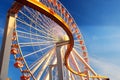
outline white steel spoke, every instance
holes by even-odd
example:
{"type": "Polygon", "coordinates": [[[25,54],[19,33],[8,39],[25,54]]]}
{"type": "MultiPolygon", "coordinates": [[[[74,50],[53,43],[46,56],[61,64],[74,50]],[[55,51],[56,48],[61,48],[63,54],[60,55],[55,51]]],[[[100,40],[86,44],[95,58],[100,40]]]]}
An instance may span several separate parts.
{"type": "MultiPolygon", "coordinates": [[[[30,35],[36,38],[40,38],[41,40],[41,38],[53,40],[54,39],[48,36],[43,36],[39,34],[39,35],[34,33],[30,33],[22,31],[17,30],[17,31],[19,34],[17,35],[24,37],[23,34],[26,36],[28,36],[26,35],[30,36],[30,35]]],[[[29,38],[30,38],[31,37],[29,37],[29,38]]]]}
{"type": "MultiPolygon", "coordinates": [[[[19,38],[27,39],[30,40],[28,39],[37,40],[38,42],[42,42],[41,41],[43,42],[44,41],[52,41],[54,40],[47,40],[40,38],[42,39],[39,39],[35,37],[29,38],[31,37],[23,36],[19,35],[19,38]],[[43,41],[42,41],[42,40],[43,40],[43,41]]],[[[55,42],[57,42],[56,40],[55,42]]]]}
{"type": "Polygon", "coordinates": [[[51,56],[53,55],[53,51],[51,52],[49,52],[45,57],[41,59],[37,65],[33,68],[31,72],[32,72],[33,75],[35,72],[45,60],[46,63],[46,59],[47,61],[50,57],[51,56]]]}
{"type": "MultiPolygon", "coordinates": [[[[50,65],[56,65],[57,61],[57,59],[55,57],[53,61],[50,65]]],[[[50,73],[48,71],[44,79],[45,80],[49,80],[49,75],[50,73]]],[[[55,66],[51,69],[53,70],[55,67],[55,66]]],[[[51,72],[51,74],[52,74],[52,73],[51,72]]]]}
{"type": "Polygon", "coordinates": [[[26,22],[19,19],[17,19],[18,21],[30,27],[31,28],[35,29],[36,31],[46,34],[47,36],[51,34],[48,34],[48,33],[36,28],[30,24],[26,23],[26,22]]]}
{"type": "Polygon", "coordinates": [[[76,69],[77,67],[78,72],[81,72],[79,68],[75,59],[73,55],[73,53],[71,53],[71,58],[73,62],[75,65],[74,65],[76,69]]]}
{"type": "Polygon", "coordinates": [[[51,54],[47,54],[46,56],[41,59],[40,60],[40,61],[35,64],[33,64],[35,65],[31,67],[32,68],[34,69],[31,70],[32,74],[36,73],[35,72],[40,66],[50,55],[51,54]],[[35,66],[35,68],[32,67],[34,67],[35,66]],[[36,66],[36,65],[37,65],[38,66],[36,66]]]}
{"type": "Polygon", "coordinates": [[[40,45],[47,44],[45,45],[52,44],[53,44],[54,46],[55,42],[56,41],[46,41],[42,42],[30,42],[18,43],[21,45],[40,45]]]}
{"type": "Polygon", "coordinates": [[[17,29],[15,30],[19,30],[20,29],[24,31],[29,32],[29,30],[24,27],[17,25],[17,29]]]}
{"type": "Polygon", "coordinates": [[[41,34],[46,34],[48,36],[52,37],[52,35],[51,35],[46,32],[36,28],[30,24],[29,24],[26,22],[18,18],[17,17],[17,21],[18,21],[26,25],[26,26],[30,26],[28,27],[35,29],[37,31],[43,33],[41,34]]]}
{"type": "Polygon", "coordinates": [[[29,53],[26,55],[24,55],[24,58],[30,56],[39,52],[46,49],[51,47],[55,45],[51,45],[49,46],[48,46],[44,48],[38,50],[31,53],[29,53]]]}
{"type": "Polygon", "coordinates": [[[78,53],[74,48],[73,50],[77,58],[89,69],[92,73],[92,74],[96,76],[97,74],[96,73],[88,64],[78,53]]]}
{"type": "Polygon", "coordinates": [[[41,46],[45,45],[43,46],[52,45],[51,43],[49,44],[31,44],[25,45],[21,45],[21,47],[34,46],[32,47],[37,46],[41,46]]]}
{"type": "Polygon", "coordinates": [[[44,61],[50,54],[50,53],[54,53],[53,52],[55,48],[55,47],[51,49],[46,53],[42,56],[41,55],[40,59],[37,60],[30,65],[30,70],[34,68],[32,67],[34,67],[39,64],[39,63],[44,61]]]}
{"type": "Polygon", "coordinates": [[[35,37],[29,38],[31,37],[23,36],[19,35],[20,38],[24,38],[28,39],[37,40],[39,42],[43,41],[41,42],[46,41],[50,41],[56,43],[57,43],[57,39],[55,40],[45,39],[41,38],[39,39],[35,37]]]}
{"type": "MultiPolygon", "coordinates": [[[[39,24],[39,22],[38,24],[36,20],[35,22],[32,18],[31,20],[31,17],[27,16],[24,12],[20,11],[18,11],[26,17],[32,22],[36,25],[37,25],[39,29],[39,27],[44,28],[42,29],[48,32],[50,32],[49,29],[47,29],[44,27],[48,25],[46,25],[44,26],[39,24]]],[[[35,18],[37,18],[36,16],[35,18]]]]}
{"type": "Polygon", "coordinates": [[[74,46],[75,49],[79,49],[76,51],[82,52],[82,49],[81,51],[80,46],[74,46]]]}
{"type": "MultiPolygon", "coordinates": [[[[71,55],[73,63],[74,62],[76,69],[77,67],[78,72],[82,72],[80,70],[80,66],[79,68],[77,61],[75,60],[75,56],[73,56],[73,52],[71,55]]],[[[83,77],[79,77],[82,79],[80,80],[83,80],[83,77]]]]}
{"type": "Polygon", "coordinates": [[[44,66],[42,67],[41,72],[40,70],[36,78],[38,80],[40,80],[41,76],[45,69],[49,64],[51,60],[51,58],[55,55],[52,54],[51,53],[45,62],[44,66]]]}
{"type": "MultiPolygon", "coordinates": [[[[50,26],[52,25],[47,23],[47,20],[49,19],[49,21],[53,21],[48,18],[43,18],[45,15],[43,15],[41,16],[41,14],[36,11],[36,12],[34,11],[32,12],[26,7],[25,8],[29,13],[31,13],[31,15],[34,19],[37,19],[39,22],[43,22],[44,23],[43,26],[40,27],[44,28],[48,33],[52,33],[51,30],[50,26]],[[33,12],[35,12],[34,14],[33,12]],[[38,16],[36,17],[36,16],[38,16]],[[46,24],[48,24],[46,25],[46,24]],[[42,19],[42,20],[41,20],[42,19]],[[49,31],[48,31],[49,30],[49,31]]],[[[51,22],[50,22],[51,23],[51,22]]]]}
{"type": "Polygon", "coordinates": [[[75,80],[75,78],[71,72],[70,71],[71,80],[75,80]]]}

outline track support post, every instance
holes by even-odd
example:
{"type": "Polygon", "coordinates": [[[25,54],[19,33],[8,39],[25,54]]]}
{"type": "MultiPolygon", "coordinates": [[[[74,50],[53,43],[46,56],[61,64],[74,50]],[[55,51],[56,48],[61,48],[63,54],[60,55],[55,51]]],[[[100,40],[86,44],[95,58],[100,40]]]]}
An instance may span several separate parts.
{"type": "Polygon", "coordinates": [[[56,46],[56,52],[57,58],[57,62],[58,74],[58,80],[64,80],[63,77],[63,63],[61,53],[61,47],[63,46],[56,46]]]}
{"type": "Polygon", "coordinates": [[[53,79],[52,74],[52,69],[56,67],[56,64],[52,64],[54,65],[49,65],[49,80],[52,80],[53,79]]]}
{"type": "Polygon", "coordinates": [[[56,44],[56,51],[57,61],[58,75],[58,80],[64,80],[63,69],[64,68],[63,65],[62,53],[62,49],[61,51],[63,45],[66,45],[70,42],[68,41],[64,41],[66,42],[61,42],[56,44]]]}

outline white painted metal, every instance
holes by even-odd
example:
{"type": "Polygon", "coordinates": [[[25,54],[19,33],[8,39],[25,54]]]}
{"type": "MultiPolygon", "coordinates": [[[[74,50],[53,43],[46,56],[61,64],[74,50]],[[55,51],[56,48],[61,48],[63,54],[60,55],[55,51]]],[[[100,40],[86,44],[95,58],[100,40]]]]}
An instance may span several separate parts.
{"type": "MultiPolygon", "coordinates": [[[[74,48],[73,51],[78,59],[80,59],[81,62],[82,60],[82,62],[89,70],[94,76],[97,76],[97,74],[88,64],[77,52],[74,48]]],[[[102,79],[98,78],[96,79],[100,80],[102,79]]]]}
{"type": "Polygon", "coordinates": [[[42,67],[41,72],[40,70],[36,78],[38,80],[40,80],[41,76],[43,73],[45,69],[49,64],[50,60],[51,62],[51,57],[53,57],[54,51],[54,49],[51,54],[50,52],[50,54],[46,61],[44,66],[42,67]]]}
{"type": "MultiPolygon", "coordinates": [[[[71,53],[71,57],[72,57],[76,67],[77,67],[79,73],[80,72],[81,72],[79,67],[76,61],[74,55],[73,57],[73,53],[71,53]]],[[[81,80],[85,80],[84,79],[81,75],[80,78],[81,80]]]]}
{"type": "Polygon", "coordinates": [[[6,80],[8,71],[9,59],[11,47],[13,32],[13,31],[15,27],[16,22],[15,24],[16,20],[16,14],[12,14],[8,13],[7,18],[6,26],[4,32],[3,40],[0,54],[0,80],[6,80]]]}
{"type": "Polygon", "coordinates": [[[63,77],[63,62],[61,54],[61,47],[63,46],[56,46],[56,52],[57,58],[57,62],[58,74],[58,80],[64,80],[63,77]]]}

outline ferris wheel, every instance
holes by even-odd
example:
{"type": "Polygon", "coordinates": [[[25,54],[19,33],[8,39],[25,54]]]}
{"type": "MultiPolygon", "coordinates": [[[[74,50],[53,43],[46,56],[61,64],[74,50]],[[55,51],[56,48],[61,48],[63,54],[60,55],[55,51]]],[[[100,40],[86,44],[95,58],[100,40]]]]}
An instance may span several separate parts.
{"type": "Polygon", "coordinates": [[[15,15],[14,18],[14,25],[12,33],[12,42],[11,49],[10,53],[14,56],[15,62],[14,64],[15,68],[19,68],[21,73],[20,79],[23,80],[60,80],[58,79],[65,80],[101,80],[108,77],[101,76],[96,73],[89,65],[88,54],[87,49],[85,45],[84,40],[80,31],[75,21],[66,8],[62,5],[60,1],[54,0],[39,0],[41,1],[33,0],[16,0],[16,2],[14,2],[12,8],[8,11],[11,13],[15,15]]]}

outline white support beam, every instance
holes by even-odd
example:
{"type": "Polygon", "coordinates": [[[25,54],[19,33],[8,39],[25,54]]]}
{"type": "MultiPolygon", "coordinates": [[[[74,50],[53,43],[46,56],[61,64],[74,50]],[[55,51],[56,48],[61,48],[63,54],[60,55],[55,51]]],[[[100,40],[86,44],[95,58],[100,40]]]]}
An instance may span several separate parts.
{"type": "MultiPolygon", "coordinates": [[[[69,80],[69,73],[68,75],[69,70],[64,66],[63,67],[63,73],[64,77],[63,75],[64,80],[69,80]]],[[[66,43],[65,41],[64,46],[61,47],[61,57],[64,62],[64,58],[67,47],[65,44],[66,43]]]]}
{"type": "Polygon", "coordinates": [[[12,14],[8,13],[7,18],[6,26],[5,27],[4,32],[2,45],[0,55],[0,80],[6,80],[8,72],[9,60],[11,47],[12,39],[13,31],[15,27],[16,22],[15,24],[16,19],[16,15],[14,14],[12,14]]]}
{"type": "Polygon", "coordinates": [[[53,67],[49,66],[49,80],[52,80],[52,68],[53,67]]]}
{"type": "Polygon", "coordinates": [[[58,80],[64,80],[63,77],[63,62],[61,54],[61,47],[63,46],[56,46],[56,52],[57,58],[57,62],[58,74],[58,80]]]}
{"type": "MultiPolygon", "coordinates": [[[[57,67],[56,66],[56,64],[51,64],[53,65],[49,65],[49,80],[50,80],[54,79],[51,77],[53,76],[52,73],[53,68],[57,67]]],[[[57,62],[56,58],[53,63],[56,63],[57,62]]],[[[46,78],[46,80],[47,80],[47,79],[46,78]]]]}

